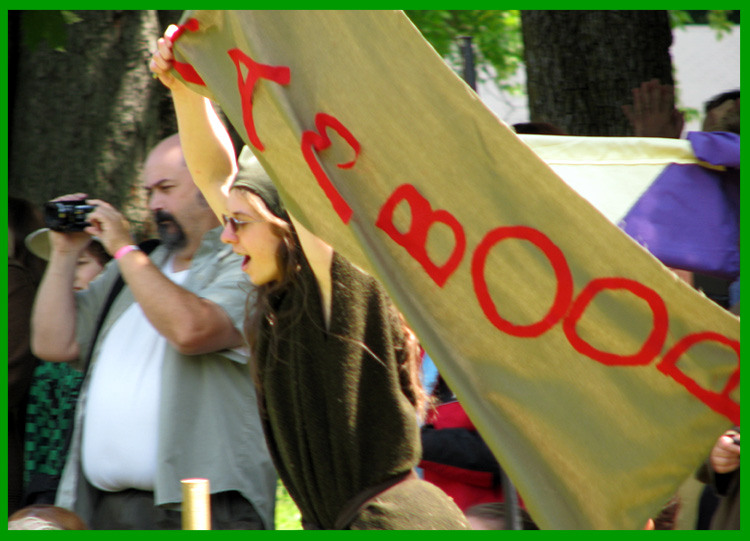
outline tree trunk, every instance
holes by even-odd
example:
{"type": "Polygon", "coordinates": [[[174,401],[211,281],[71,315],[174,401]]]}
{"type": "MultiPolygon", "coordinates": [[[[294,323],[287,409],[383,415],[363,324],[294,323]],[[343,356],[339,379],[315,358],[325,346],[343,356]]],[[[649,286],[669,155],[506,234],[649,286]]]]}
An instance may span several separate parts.
{"type": "Polygon", "coordinates": [[[109,11],[75,11],[82,20],[65,26],[67,37],[65,51],[53,50],[44,42],[33,50],[23,45],[16,48],[18,56],[15,81],[9,87],[15,94],[10,112],[9,177],[9,194],[25,198],[38,204],[65,193],[84,192],[107,201],[120,208],[130,207],[129,216],[136,221],[145,220],[143,195],[138,180],[142,164],[148,152],[160,138],[176,131],[176,123],[166,126],[160,112],[169,97],[158,81],[152,78],[147,64],[156,41],[163,31],[156,11],[109,11]]]}
{"type": "Polygon", "coordinates": [[[521,11],[530,116],[532,121],[553,123],[571,135],[608,136],[633,135],[630,126],[621,109],[622,104],[632,103],[631,90],[644,81],[656,78],[663,83],[673,84],[671,58],[669,53],[672,37],[667,11],[521,11]]]}

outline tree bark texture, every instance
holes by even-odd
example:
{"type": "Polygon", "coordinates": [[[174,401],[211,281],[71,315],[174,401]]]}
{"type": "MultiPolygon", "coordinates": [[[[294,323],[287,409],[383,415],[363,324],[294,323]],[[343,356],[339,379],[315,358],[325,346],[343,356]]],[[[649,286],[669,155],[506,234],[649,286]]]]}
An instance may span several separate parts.
{"type": "Polygon", "coordinates": [[[632,89],[639,86],[641,82],[656,78],[665,83],[673,84],[671,59],[669,49],[673,40],[667,11],[546,11],[521,11],[529,106],[531,121],[553,123],[571,135],[610,136],[632,135],[631,128],[621,108],[623,104],[632,103],[632,89]]]}
{"type": "Polygon", "coordinates": [[[151,77],[147,62],[163,27],[156,10],[116,11],[75,11],[82,20],[66,26],[67,44],[64,51],[53,50],[44,42],[32,50],[22,45],[16,48],[18,57],[10,90],[16,92],[11,101],[9,136],[9,194],[25,198],[37,204],[67,193],[84,192],[107,201],[119,208],[129,208],[129,216],[137,222],[146,219],[143,194],[138,181],[141,168],[148,151],[163,137],[176,131],[175,118],[165,121],[162,109],[171,101],[165,89],[151,77]]]}

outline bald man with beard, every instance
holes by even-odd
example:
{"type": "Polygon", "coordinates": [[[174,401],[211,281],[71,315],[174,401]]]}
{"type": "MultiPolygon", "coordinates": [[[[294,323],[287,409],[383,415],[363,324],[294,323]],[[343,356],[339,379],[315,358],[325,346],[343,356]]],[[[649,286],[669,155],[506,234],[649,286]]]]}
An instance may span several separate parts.
{"type": "Polygon", "coordinates": [[[37,356],[48,361],[70,362],[86,371],[77,407],[73,436],[55,504],[75,512],[93,529],[181,529],[181,478],[206,478],[210,481],[212,529],[272,529],[276,476],[265,445],[246,357],[239,349],[243,344],[240,331],[245,307],[243,295],[237,295],[237,285],[249,284],[234,253],[219,241],[222,227],[194,184],[184,160],[177,134],[159,143],[148,156],[143,169],[143,183],[162,244],[148,255],[133,243],[128,220],[109,203],[76,193],[58,199],[84,199],[96,208],[86,217],[90,225],[81,233],[50,232],[51,252],[48,267],[37,295],[32,318],[32,347],[37,356]],[[114,259],[86,291],[76,292],[72,288],[76,261],[93,234],[114,259]],[[109,308],[97,334],[98,317],[113,286],[121,275],[124,286],[109,308]],[[93,343],[90,364],[85,362],[93,343]]]}

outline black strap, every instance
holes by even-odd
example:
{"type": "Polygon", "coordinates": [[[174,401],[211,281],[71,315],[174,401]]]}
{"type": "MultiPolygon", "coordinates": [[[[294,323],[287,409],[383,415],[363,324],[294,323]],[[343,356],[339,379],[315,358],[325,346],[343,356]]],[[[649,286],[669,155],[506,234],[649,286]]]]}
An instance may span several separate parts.
{"type": "MultiPolygon", "coordinates": [[[[83,371],[84,376],[87,373],[91,360],[97,338],[107,314],[114,301],[124,286],[124,281],[120,274],[113,285],[105,302],[100,311],[92,339],[90,348],[85,361],[83,371]]],[[[142,242],[137,246],[146,254],[150,254],[160,243],[159,239],[149,239],[142,242]]]]}

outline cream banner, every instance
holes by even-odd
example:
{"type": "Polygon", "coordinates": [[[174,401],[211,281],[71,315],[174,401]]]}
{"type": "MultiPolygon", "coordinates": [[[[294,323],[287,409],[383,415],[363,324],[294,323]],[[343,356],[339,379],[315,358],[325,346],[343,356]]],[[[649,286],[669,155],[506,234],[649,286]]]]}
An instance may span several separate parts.
{"type": "Polygon", "coordinates": [[[217,100],[277,184],[291,213],[353,262],[375,274],[383,282],[522,495],[534,520],[543,528],[642,528],[700,463],[723,430],[739,420],[739,321],[690,288],[557,177],[443,62],[401,11],[196,11],[187,12],[175,44],[179,74],[198,91],[217,100]]]}

